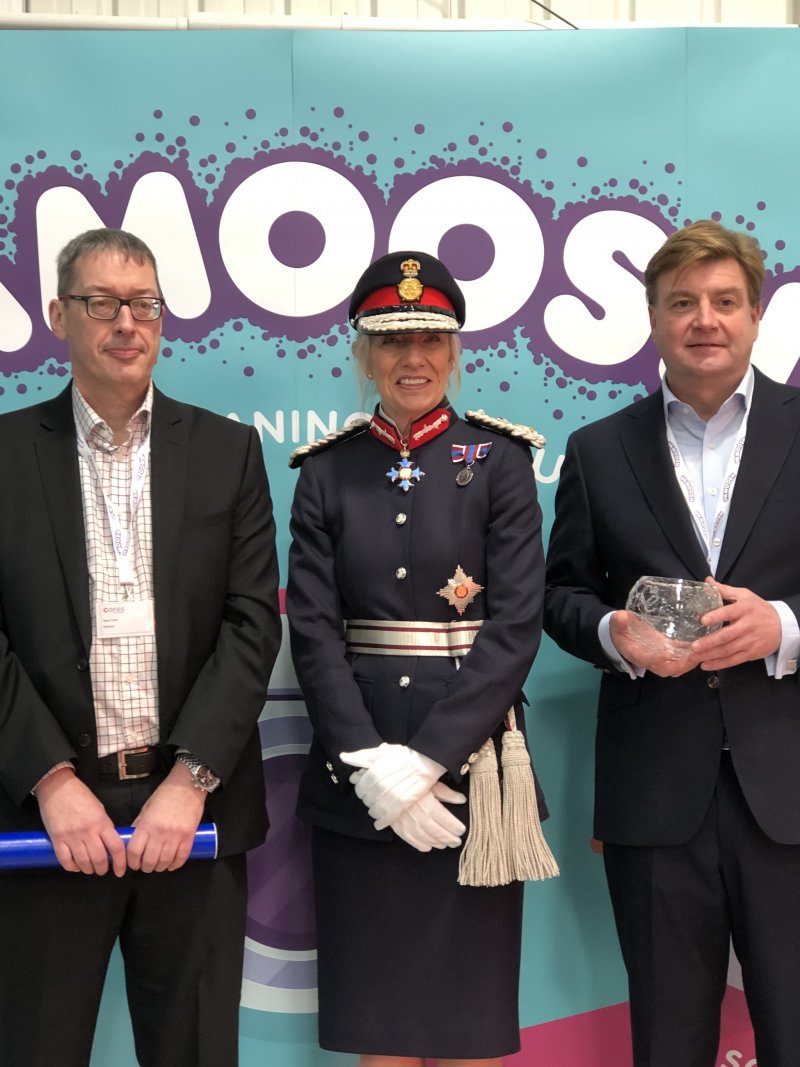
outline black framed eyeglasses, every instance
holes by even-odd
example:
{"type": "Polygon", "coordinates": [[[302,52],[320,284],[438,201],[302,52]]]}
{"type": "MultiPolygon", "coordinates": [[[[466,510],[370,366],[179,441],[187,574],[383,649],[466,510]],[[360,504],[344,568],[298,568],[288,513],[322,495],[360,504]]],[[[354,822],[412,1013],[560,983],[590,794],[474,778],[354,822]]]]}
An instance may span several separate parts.
{"type": "Polygon", "coordinates": [[[86,295],[64,294],[59,299],[67,299],[84,303],[89,317],[100,320],[113,320],[118,316],[120,309],[123,305],[129,307],[132,317],[139,321],[153,321],[158,319],[162,313],[165,305],[163,299],[152,297],[137,297],[125,299],[104,295],[86,295]]]}

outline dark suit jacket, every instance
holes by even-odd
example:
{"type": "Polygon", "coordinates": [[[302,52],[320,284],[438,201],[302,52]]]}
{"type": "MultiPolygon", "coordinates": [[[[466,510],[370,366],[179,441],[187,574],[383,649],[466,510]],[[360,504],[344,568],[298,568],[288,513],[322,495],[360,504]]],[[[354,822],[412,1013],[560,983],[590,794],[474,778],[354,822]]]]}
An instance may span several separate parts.
{"type": "MultiPolygon", "coordinates": [[[[263,841],[267,826],[260,745],[256,726],[280,638],[272,509],[260,443],[255,431],[204,410],[174,401],[155,391],[151,433],[151,483],[154,585],[158,662],[160,742],[168,766],[176,747],[185,747],[213,767],[223,784],[207,801],[204,820],[218,823],[221,855],[242,851],[263,841]]],[[[0,417],[0,831],[42,827],[31,788],[57,761],[72,760],[88,783],[96,751],[96,729],[88,661],[92,635],[82,502],[70,388],[53,400],[0,417]]]]}
{"type": "MultiPolygon", "coordinates": [[[[645,574],[704,580],[709,569],[672,469],[666,444],[662,392],[653,395],[571,435],[562,471],[548,558],[545,628],[563,649],[604,669],[600,691],[597,736],[595,834],[602,840],[624,844],[666,845],[684,843],[698,830],[715,786],[724,734],[728,739],[735,768],[752,812],[766,834],[781,843],[800,843],[800,688],[797,674],[777,680],[768,676],[762,659],[709,675],[698,668],[675,680],[649,674],[635,681],[611,668],[598,639],[598,623],[607,612],[623,607],[633,582],[645,574]]],[[[748,588],[767,600],[784,600],[800,618],[800,390],[775,383],[757,371],[744,452],[736,482],[716,576],[723,583],[748,588]]]]}

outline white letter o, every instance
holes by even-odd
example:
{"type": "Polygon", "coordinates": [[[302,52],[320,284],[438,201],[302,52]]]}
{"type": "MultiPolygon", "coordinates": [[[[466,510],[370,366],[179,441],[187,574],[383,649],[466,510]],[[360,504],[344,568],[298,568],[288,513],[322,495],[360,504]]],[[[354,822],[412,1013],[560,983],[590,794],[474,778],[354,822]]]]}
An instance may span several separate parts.
{"type": "Polygon", "coordinates": [[[221,215],[219,237],[220,252],[231,278],[243,294],[254,303],[268,311],[288,317],[303,317],[319,314],[337,305],[350,295],[355,281],[369,263],[374,246],[374,228],[370,211],[358,190],[340,174],[320,165],[306,162],[284,162],[269,166],[247,178],[232,193],[221,215]],[[318,219],[325,232],[324,249],[315,262],[303,267],[292,267],[279,262],[268,246],[269,227],[280,217],[290,211],[304,211],[318,219]]]}
{"type": "MultiPolygon", "coordinates": [[[[480,278],[459,283],[464,293],[468,311],[464,329],[473,331],[486,329],[510,319],[527,301],[541,276],[544,259],[544,244],[541,229],[531,209],[519,195],[506,186],[484,177],[462,175],[442,179],[432,183],[413,196],[398,213],[389,238],[389,250],[417,249],[437,255],[440,241],[449,230],[458,225],[475,225],[485,230],[492,240],[495,251],[494,261],[488,271],[480,278]]],[[[458,279],[458,263],[448,263],[452,273],[458,279]]]]}

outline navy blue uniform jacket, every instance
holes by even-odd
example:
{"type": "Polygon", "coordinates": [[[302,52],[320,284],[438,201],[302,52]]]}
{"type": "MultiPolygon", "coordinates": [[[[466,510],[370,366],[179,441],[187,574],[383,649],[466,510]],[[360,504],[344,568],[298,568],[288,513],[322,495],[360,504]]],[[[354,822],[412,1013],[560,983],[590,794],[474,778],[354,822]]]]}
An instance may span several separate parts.
{"type": "Polygon", "coordinates": [[[341,763],[339,753],[379,745],[382,741],[404,743],[446,766],[454,783],[462,782],[461,767],[499,727],[510,707],[517,702],[540,641],[544,577],[540,517],[529,445],[455,418],[445,432],[412,452],[412,459],[426,475],[406,493],[385,476],[400,455],[366,430],[305,459],[294,498],[287,603],[294,661],[315,734],[300,794],[299,815],[322,828],[361,837],[392,837],[391,830],[378,833],[348,779],[353,769],[341,763]],[[459,566],[484,588],[461,618],[486,620],[459,670],[450,658],[349,654],[345,648],[344,619],[456,621],[459,615],[438,593],[459,566]],[[455,483],[462,465],[451,461],[451,444],[489,442],[492,446],[487,458],[475,462],[473,480],[462,488],[455,483]]]}

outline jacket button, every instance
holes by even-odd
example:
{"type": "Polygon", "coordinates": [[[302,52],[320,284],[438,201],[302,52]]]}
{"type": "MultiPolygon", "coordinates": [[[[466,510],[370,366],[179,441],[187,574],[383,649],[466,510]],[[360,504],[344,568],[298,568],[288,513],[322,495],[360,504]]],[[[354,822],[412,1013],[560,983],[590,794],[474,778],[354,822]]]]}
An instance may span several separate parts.
{"type": "Polygon", "coordinates": [[[87,659],[81,658],[76,664],[78,672],[83,672],[87,671],[89,667],[89,663],[87,659]]]}
{"type": "Polygon", "coordinates": [[[86,733],[81,733],[77,738],[77,743],[79,747],[85,748],[90,746],[92,742],[92,736],[86,733]]]}
{"type": "Polygon", "coordinates": [[[709,688],[716,689],[719,687],[719,679],[717,675],[710,675],[707,679],[707,684],[709,688]]]}
{"type": "Polygon", "coordinates": [[[334,784],[338,784],[339,783],[339,779],[338,778],[335,774],[331,774],[331,780],[334,784]]]}
{"type": "Polygon", "coordinates": [[[400,526],[404,525],[407,520],[407,515],[401,512],[396,515],[395,519],[395,523],[400,526]]]}
{"type": "Polygon", "coordinates": [[[410,684],[410,677],[406,675],[400,676],[399,683],[398,683],[401,688],[407,688],[410,684]]]}
{"type": "Polygon", "coordinates": [[[333,766],[331,762],[326,762],[325,767],[326,765],[326,769],[330,772],[333,771],[333,766]]]}
{"type": "Polygon", "coordinates": [[[398,567],[395,573],[397,579],[402,580],[406,578],[407,574],[407,569],[404,567],[398,567]]]}
{"type": "Polygon", "coordinates": [[[460,769],[460,772],[462,776],[467,774],[470,770],[470,764],[465,762],[460,769]]]}

